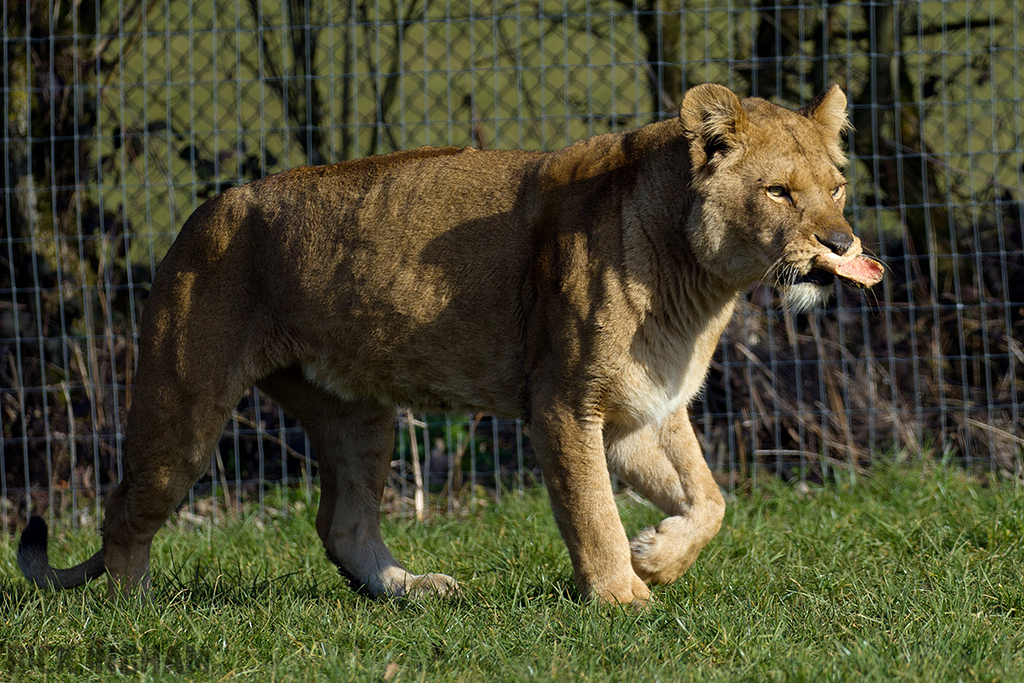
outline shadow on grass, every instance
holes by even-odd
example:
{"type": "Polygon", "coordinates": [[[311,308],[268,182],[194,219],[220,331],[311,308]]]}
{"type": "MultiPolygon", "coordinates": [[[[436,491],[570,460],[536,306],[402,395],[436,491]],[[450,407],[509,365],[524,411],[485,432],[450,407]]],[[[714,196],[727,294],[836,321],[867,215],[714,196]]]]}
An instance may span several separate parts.
{"type": "Polygon", "coordinates": [[[174,567],[158,572],[153,581],[152,601],[159,603],[179,602],[197,607],[250,606],[256,603],[268,603],[285,596],[289,599],[308,602],[349,601],[358,598],[341,576],[333,582],[322,582],[310,573],[302,571],[290,572],[274,576],[258,575],[238,569],[226,572],[223,567],[197,561],[190,567],[174,567]]]}

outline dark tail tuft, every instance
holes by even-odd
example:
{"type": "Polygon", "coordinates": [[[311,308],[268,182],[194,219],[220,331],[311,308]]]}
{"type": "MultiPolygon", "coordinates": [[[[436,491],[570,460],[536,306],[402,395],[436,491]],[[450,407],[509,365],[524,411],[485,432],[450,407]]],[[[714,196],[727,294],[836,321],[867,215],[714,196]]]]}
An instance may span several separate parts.
{"type": "Polygon", "coordinates": [[[35,583],[39,583],[37,579],[44,567],[48,567],[48,529],[45,520],[39,516],[32,516],[29,520],[28,524],[22,533],[18,544],[17,561],[19,568],[26,578],[35,583]]]}
{"type": "Polygon", "coordinates": [[[39,516],[32,516],[21,535],[18,547],[18,552],[20,556],[23,552],[36,552],[40,550],[45,554],[48,542],[48,528],[44,519],[39,516]]]}
{"type": "Polygon", "coordinates": [[[102,549],[87,561],[68,569],[55,569],[50,566],[48,556],[48,529],[44,520],[38,516],[32,516],[20,538],[17,554],[17,562],[20,570],[28,580],[40,587],[62,589],[81,585],[103,574],[104,570],[102,549]]]}

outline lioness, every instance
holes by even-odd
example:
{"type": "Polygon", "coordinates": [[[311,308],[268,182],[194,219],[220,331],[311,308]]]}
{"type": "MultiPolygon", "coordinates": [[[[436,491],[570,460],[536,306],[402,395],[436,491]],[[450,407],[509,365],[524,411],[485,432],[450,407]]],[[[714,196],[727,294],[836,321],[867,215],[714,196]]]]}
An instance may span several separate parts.
{"type": "Polygon", "coordinates": [[[303,423],[319,462],[321,498],[316,525],[328,556],[353,584],[376,596],[452,593],[458,585],[446,574],[412,575],[394,559],[380,536],[381,497],[392,456],[396,406],[491,413],[528,419],[558,528],[567,544],[579,593],[610,603],[644,603],[653,584],[679,578],[721,526],[725,503],[701,453],[686,407],[702,386],[711,356],[740,292],[761,277],[775,281],[794,310],[825,301],[837,276],[864,287],[881,281],[882,268],[864,255],[842,212],[845,196],[840,135],[848,125],[845,94],[835,86],[798,113],[756,98],[741,101],[725,87],[704,84],[687,92],[678,118],[619,134],[600,135],[551,153],[426,148],[326,166],[294,169],[227,191],[198,208],[186,223],[156,274],[143,319],[133,401],[128,419],[124,477],[106,505],[102,550],[73,569],[54,570],[47,560],[45,523],[33,518],[19,544],[19,566],[31,582],[68,588],[108,572],[111,595],[148,587],[151,540],[203,471],[227,418],[249,386],[257,385],[303,423]],[[614,472],[671,516],[629,541],[617,514],[608,472],[614,472]]]}

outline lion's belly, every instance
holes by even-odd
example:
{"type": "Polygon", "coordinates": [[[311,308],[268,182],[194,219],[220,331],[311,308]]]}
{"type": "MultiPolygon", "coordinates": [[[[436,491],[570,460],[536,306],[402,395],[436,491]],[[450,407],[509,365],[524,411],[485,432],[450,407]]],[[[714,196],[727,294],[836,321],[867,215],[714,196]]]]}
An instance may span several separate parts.
{"type": "Polygon", "coordinates": [[[373,359],[355,357],[343,359],[326,355],[301,363],[304,376],[319,387],[346,401],[361,402],[369,401],[386,405],[399,405],[425,411],[487,412],[505,417],[519,417],[524,404],[522,374],[515,371],[515,363],[503,363],[494,358],[469,360],[455,348],[421,350],[414,345],[373,359]]]}

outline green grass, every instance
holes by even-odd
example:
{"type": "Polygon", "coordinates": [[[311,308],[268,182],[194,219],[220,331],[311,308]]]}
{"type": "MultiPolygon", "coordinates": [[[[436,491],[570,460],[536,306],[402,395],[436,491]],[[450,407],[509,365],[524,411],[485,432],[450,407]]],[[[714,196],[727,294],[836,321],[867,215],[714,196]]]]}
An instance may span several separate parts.
{"type": "MultiPolygon", "coordinates": [[[[691,571],[674,585],[654,588],[655,601],[645,613],[579,603],[571,587],[569,562],[541,492],[512,496],[459,520],[442,517],[424,525],[402,519],[389,521],[387,535],[396,554],[414,570],[454,572],[465,592],[455,601],[375,602],[353,595],[322,555],[312,524],[313,506],[292,505],[292,515],[273,518],[261,530],[255,518],[197,530],[169,529],[157,536],[153,601],[142,604],[107,604],[104,584],[54,595],[28,587],[15,573],[13,542],[0,553],[0,676],[5,680],[180,679],[460,681],[509,680],[745,680],[1024,681],[1024,489],[1000,482],[980,482],[952,469],[876,470],[856,486],[835,485],[802,492],[774,481],[731,502],[724,527],[691,571]]],[[[90,533],[58,534],[51,544],[54,557],[87,557],[97,541],[90,533]]],[[[630,532],[659,519],[656,512],[623,496],[620,507],[630,532]]]]}

